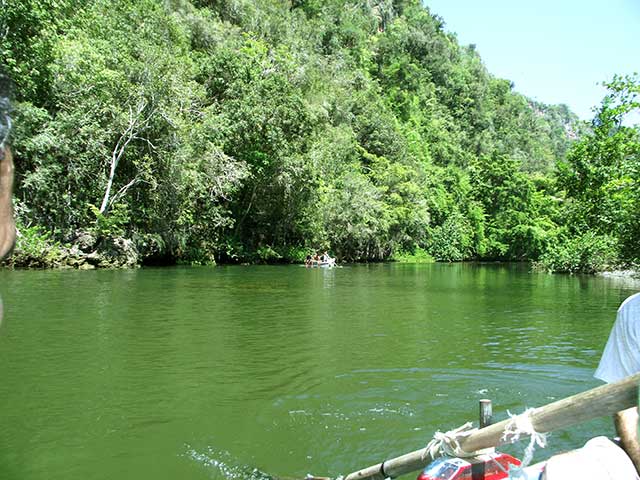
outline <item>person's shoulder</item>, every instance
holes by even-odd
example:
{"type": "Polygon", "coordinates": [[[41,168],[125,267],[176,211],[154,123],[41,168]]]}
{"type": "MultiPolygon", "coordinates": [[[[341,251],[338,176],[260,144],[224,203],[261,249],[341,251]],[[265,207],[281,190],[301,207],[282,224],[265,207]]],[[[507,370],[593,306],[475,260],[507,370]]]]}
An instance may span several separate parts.
{"type": "Polygon", "coordinates": [[[623,301],[619,308],[619,311],[624,309],[633,308],[640,308],[640,292],[637,293],[632,295],[623,301]]]}

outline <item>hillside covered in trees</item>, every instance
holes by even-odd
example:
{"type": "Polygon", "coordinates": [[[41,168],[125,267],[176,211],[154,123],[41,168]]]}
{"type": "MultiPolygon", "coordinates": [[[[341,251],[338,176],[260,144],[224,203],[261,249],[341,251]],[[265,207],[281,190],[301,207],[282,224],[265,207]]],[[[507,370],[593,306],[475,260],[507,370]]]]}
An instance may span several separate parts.
{"type": "Polygon", "coordinates": [[[639,129],[621,126],[620,117],[638,106],[638,79],[615,77],[593,125],[582,125],[566,106],[542,105],[516,93],[510,81],[491,76],[473,46],[461,46],[442,20],[415,0],[8,0],[2,13],[0,59],[14,83],[14,128],[12,141],[17,171],[16,214],[21,235],[14,258],[15,264],[54,265],[69,257],[129,248],[134,251],[133,263],[299,261],[311,250],[328,249],[342,261],[373,261],[417,255],[444,261],[479,260],[528,260],[555,271],[589,271],[637,262],[640,257],[639,129]]]}

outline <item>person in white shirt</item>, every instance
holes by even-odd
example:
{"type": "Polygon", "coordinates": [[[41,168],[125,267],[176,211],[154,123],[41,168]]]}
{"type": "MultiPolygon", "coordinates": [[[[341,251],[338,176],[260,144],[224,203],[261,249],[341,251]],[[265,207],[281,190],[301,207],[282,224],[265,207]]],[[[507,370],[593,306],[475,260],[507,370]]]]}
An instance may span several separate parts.
{"type": "MultiPolygon", "coordinates": [[[[636,293],[625,300],[620,306],[617,313],[617,317],[602,355],[599,365],[594,374],[595,377],[609,383],[616,382],[636,373],[640,372],[640,293],[636,293]]],[[[640,446],[638,442],[638,407],[633,407],[619,412],[614,415],[614,423],[619,436],[621,445],[634,463],[636,469],[640,474],[640,446]]]]}
{"type": "MultiPolygon", "coordinates": [[[[573,478],[584,480],[640,480],[640,450],[637,433],[638,419],[638,408],[634,407],[614,414],[614,422],[622,449],[605,437],[597,437],[588,441],[582,448],[554,456],[547,461],[541,480],[562,480],[573,478]]],[[[640,292],[626,299],[619,308],[615,322],[594,376],[608,383],[616,382],[636,373],[640,372],[640,292]]]]}

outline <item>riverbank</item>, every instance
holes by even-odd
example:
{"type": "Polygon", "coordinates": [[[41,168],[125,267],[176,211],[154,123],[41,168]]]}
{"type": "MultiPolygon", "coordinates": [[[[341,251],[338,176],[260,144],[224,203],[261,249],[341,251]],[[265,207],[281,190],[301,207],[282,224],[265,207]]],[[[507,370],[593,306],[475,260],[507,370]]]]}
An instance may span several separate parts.
{"type": "MultiPolygon", "coordinates": [[[[146,266],[171,266],[181,264],[215,265],[220,264],[304,264],[305,255],[315,253],[311,250],[300,247],[292,247],[284,251],[278,252],[268,247],[259,249],[245,258],[231,258],[218,259],[211,256],[194,260],[186,260],[178,255],[169,253],[164,241],[158,235],[134,235],[130,238],[122,236],[105,236],[86,230],[78,231],[64,243],[53,240],[51,235],[36,227],[19,229],[16,246],[11,256],[3,261],[0,265],[11,268],[42,269],[76,269],[80,270],[103,269],[128,269],[146,266]]],[[[640,282],[640,269],[609,269],[602,271],[554,271],[542,268],[534,262],[532,266],[534,271],[545,271],[549,273],[587,273],[608,277],[640,282]]],[[[424,249],[417,248],[412,252],[396,252],[381,262],[396,263],[434,263],[438,261],[424,249]]],[[[353,260],[338,257],[338,263],[354,263],[353,260]]]]}
{"type": "Polygon", "coordinates": [[[38,230],[23,229],[19,230],[15,248],[11,255],[3,261],[2,265],[12,268],[43,269],[75,269],[84,270],[100,268],[136,268],[141,266],[141,251],[134,240],[118,236],[114,237],[98,237],[90,232],[79,232],[74,236],[73,241],[65,244],[54,241],[47,235],[38,230]]]}

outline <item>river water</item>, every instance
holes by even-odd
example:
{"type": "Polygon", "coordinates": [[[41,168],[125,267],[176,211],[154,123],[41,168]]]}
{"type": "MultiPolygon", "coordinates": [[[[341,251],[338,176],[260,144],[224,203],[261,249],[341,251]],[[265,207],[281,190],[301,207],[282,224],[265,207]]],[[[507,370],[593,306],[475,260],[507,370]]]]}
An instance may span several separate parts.
{"type": "MultiPolygon", "coordinates": [[[[0,288],[6,309],[0,333],[0,479],[225,479],[261,478],[257,469],[277,477],[301,478],[306,474],[337,476],[421,447],[439,430],[449,430],[477,417],[478,399],[491,398],[496,419],[599,385],[592,377],[620,302],[639,286],[606,278],[534,274],[522,265],[429,264],[352,265],[331,270],[286,266],[142,269],[126,271],[0,271],[0,288]]],[[[550,435],[548,449],[538,451],[534,460],[580,445],[592,435],[613,433],[609,418],[550,435]]],[[[524,443],[504,449],[521,457],[524,443]]]]}

